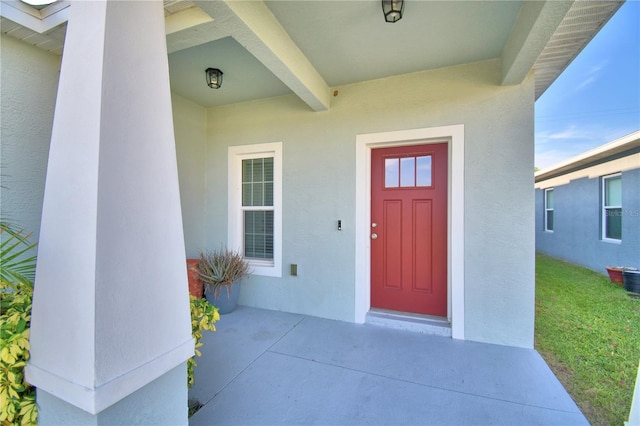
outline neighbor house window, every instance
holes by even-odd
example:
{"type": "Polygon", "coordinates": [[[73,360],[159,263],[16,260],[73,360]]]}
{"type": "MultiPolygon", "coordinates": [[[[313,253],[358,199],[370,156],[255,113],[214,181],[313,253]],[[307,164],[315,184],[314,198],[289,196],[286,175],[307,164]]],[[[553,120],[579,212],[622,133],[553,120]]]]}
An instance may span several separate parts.
{"type": "Polygon", "coordinates": [[[545,231],[553,232],[554,228],[554,192],[553,188],[544,190],[544,227],[545,231]]]}
{"type": "Polygon", "coordinates": [[[620,174],[602,177],[602,188],[603,192],[602,197],[602,235],[603,239],[620,241],[622,238],[622,183],[620,174]]]}
{"type": "Polygon", "coordinates": [[[239,250],[250,264],[252,274],[281,277],[281,251],[282,243],[281,228],[282,206],[282,143],[277,143],[229,147],[229,221],[228,239],[230,248],[239,250]]]}

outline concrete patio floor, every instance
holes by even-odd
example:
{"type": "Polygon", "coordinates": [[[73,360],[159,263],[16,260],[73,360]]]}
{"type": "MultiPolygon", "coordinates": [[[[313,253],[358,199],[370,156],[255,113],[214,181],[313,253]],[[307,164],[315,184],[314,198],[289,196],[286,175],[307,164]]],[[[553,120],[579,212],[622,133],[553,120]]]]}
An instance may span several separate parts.
{"type": "Polygon", "coordinates": [[[232,313],[222,316],[215,333],[207,333],[195,373],[196,382],[188,394],[205,405],[189,419],[191,425],[232,424],[301,424],[344,425],[379,424],[515,425],[530,424],[566,425],[589,424],[538,353],[533,350],[464,341],[371,325],[362,325],[240,306],[232,313]]]}

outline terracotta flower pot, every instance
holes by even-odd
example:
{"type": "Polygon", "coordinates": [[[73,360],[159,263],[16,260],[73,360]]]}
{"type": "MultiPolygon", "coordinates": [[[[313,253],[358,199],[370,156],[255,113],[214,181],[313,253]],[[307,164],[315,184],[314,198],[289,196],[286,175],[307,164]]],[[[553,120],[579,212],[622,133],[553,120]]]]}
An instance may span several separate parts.
{"type": "Polygon", "coordinates": [[[623,284],[623,268],[619,267],[613,267],[607,266],[606,269],[608,273],[610,279],[612,283],[622,286],[623,284]]]}
{"type": "Polygon", "coordinates": [[[188,277],[189,289],[189,293],[197,298],[202,298],[204,291],[203,283],[200,277],[199,268],[199,259],[187,259],[187,267],[188,277]]]}

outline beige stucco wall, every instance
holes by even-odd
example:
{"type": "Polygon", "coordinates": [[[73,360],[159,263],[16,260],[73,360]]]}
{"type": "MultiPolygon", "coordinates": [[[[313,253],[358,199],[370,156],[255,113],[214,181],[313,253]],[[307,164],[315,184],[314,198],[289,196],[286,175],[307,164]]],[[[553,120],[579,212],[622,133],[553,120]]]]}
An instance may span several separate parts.
{"type": "MultiPolygon", "coordinates": [[[[338,87],[329,112],[314,112],[293,95],[207,109],[174,95],[173,108],[187,256],[195,256],[200,248],[216,248],[227,241],[227,146],[282,141],[284,166],[283,253],[283,278],[252,277],[245,287],[241,302],[250,305],[353,321],[355,290],[355,139],[358,134],[458,124],[465,125],[465,333],[467,339],[529,347],[533,345],[534,265],[533,150],[533,78],[518,86],[499,87],[500,65],[495,60],[338,87]],[[298,264],[298,277],[288,275],[290,263],[298,264]],[[337,220],[343,220],[343,231],[337,231],[337,220]]],[[[10,38],[2,36],[2,185],[2,212],[27,229],[38,231],[60,58],[10,38]]]]}
{"type": "MultiPolygon", "coordinates": [[[[465,125],[465,333],[467,339],[527,347],[533,345],[533,304],[534,300],[532,171],[533,165],[533,81],[530,77],[522,86],[499,87],[500,68],[498,60],[339,87],[330,111],[314,113],[294,96],[245,103],[206,110],[178,96],[172,97],[175,129],[187,255],[194,256],[201,246],[213,248],[226,241],[227,147],[231,145],[283,141],[284,149],[283,278],[253,277],[246,283],[241,303],[350,321],[354,317],[355,238],[353,224],[362,219],[355,216],[355,139],[357,134],[456,124],[465,125]],[[287,276],[290,263],[298,264],[299,277],[287,276]],[[335,229],[339,218],[343,223],[343,231],[335,229]]],[[[1,144],[2,183],[1,208],[4,218],[12,219],[38,236],[43,192],[56,93],[60,58],[4,36],[0,39],[1,144]]]]}
{"type": "Polygon", "coordinates": [[[172,94],[173,117],[180,188],[180,195],[182,207],[183,227],[187,257],[192,258],[197,258],[200,250],[205,246],[205,199],[205,191],[206,113],[205,108],[178,95],[172,94]]]}
{"type": "Polygon", "coordinates": [[[207,247],[214,248],[227,241],[227,146],[282,141],[284,170],[283,197],[283,278],[252,277],[243,289],[240,303],[350,321],[354,319],[355,238],[354,234],[355,210],[355,138],[359,134],[458,124],[465,125],[465,330],[467,339],[527,347],[533,346],[534,293],[533,124],[534,82],[531,76],[520,86],[499,87],[500,65],[498,60],[483,62],[339,87],[328,112],[313,112],[293,95],[208,109],[207,121],[207,247]],[[298,264],[298,277],[288,276],[290,263],[298,264]],[[339,219],[343,221],[343,231],[337,231],[336,225],[339,219]]]}
{"type": "Polygon", "coordinates": [[[33,242],[38,240],[46,171],[60,67],[60,57],[46,52],[10,37],[2,35],[0,39],[0,147],[0,175],[1,183],[0,210],[3,220],[7,220],[33,234],[33,242]]]}

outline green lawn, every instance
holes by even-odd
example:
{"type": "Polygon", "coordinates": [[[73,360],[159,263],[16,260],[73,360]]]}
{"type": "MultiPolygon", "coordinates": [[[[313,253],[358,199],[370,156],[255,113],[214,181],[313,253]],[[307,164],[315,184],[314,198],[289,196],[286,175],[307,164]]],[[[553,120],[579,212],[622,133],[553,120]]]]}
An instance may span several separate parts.
{"type": "Polygon", "coordinates": [[[624,289],[611,283],[607,277],[590,270],[539,254],[536,258],[536,298],[535,347],[547,362],[592,425],[621,425],[628,419],[640,355],[640,299],[632,299],[624,289]]]}

